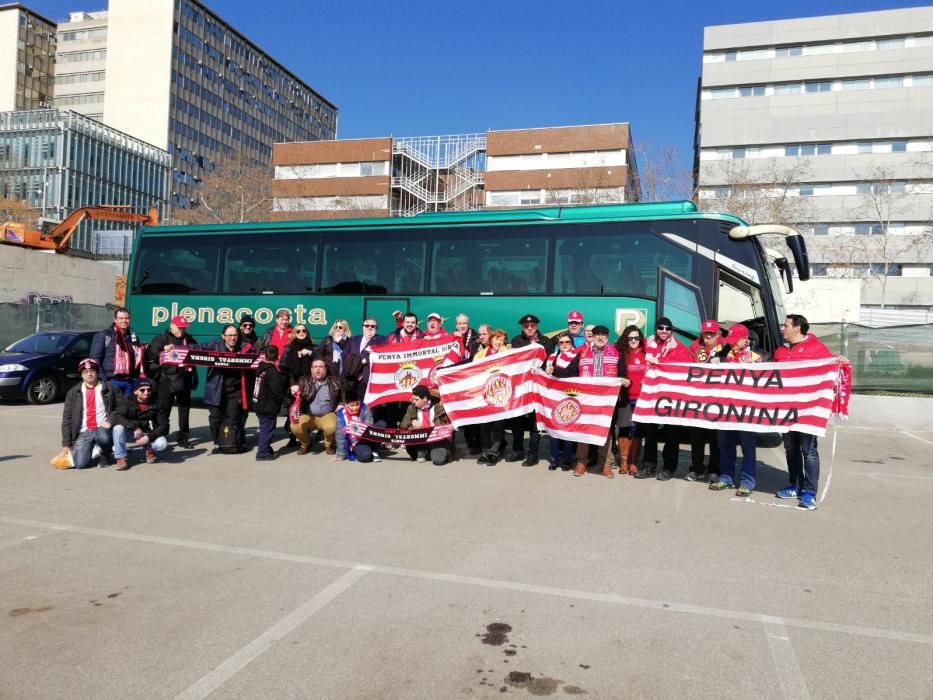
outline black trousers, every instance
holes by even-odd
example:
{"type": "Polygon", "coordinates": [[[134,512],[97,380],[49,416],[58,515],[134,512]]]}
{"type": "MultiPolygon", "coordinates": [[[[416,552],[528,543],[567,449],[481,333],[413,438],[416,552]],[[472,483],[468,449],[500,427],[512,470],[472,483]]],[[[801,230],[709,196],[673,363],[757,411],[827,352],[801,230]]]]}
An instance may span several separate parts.
{"type": "Polygon", "coordinates": [[[216,445],[220,428],[224,420],[228,419],[238,425],[241,425],[245,417],[239,396],[230,397],[228,396],[222,396],[220,406],[208,406],[209,412],[209,424],[212,438],[216,445]]]}
{"type": "Polygon", "coordinates": [[[662,451],[662,468],[667,471],[674,472],[677,468],[679,456],[679,444],[681,436],[681,428],[675,426],[650,423],[641,424],[644,436],[643,465],[648,466],[652,465],[657,466],[658,448],[658,442],[665,442],[662,451]]]}
{"type": "Polygon", "coordinates": [[[527,456],[537,459],[539,455],[540,434],[536,426],[536,420],[535,413],[533,412],[528,414],[508,420],[508,426],[511,430],[513,438],[512,447],[513,454],[525,455],[524,444],[524,432],[529,432],[529,440],[527,456]]]}
{"type": "Polygon", "coordinates": [[[169,384],[160,384],[158,390],[158,408],[162,421],[169,423],[170,414],[173,404],[177,405],[178,427],[178,431],[182,436],[187,436],[190,430],[189,419],[191,400],[191,390],[172,391],[169,384]]]}
{"type": "Polygon", "coordinates": [[[710,445],[710,454],[708,472],[714,474],[720,474],[720,453],[717,434],[716,430],[694,427],[690,427],[691,453],[691,470],[698,473],[708,471],[704,466],[705,447],[710,445]]]}
{"type": "Polygon", "coordinates": [[[485,456],[494,455],[499,458],[504,450],[504,439],[505,421],[495,421],[487,423],[480,424],[480,433],[482,454],[485,456]]]}

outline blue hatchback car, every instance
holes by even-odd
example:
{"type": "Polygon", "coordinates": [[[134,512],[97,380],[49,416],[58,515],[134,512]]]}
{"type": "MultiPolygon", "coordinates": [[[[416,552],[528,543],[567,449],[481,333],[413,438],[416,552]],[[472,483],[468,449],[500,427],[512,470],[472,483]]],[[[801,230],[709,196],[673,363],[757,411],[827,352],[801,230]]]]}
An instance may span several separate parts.
{"type": "Polygon", "coordinates": [[[95,331],[46,331],[31,335],[16,342],[0,353],[0,398],[9,399],[25,398],[32,404],[47,404],[64,395],[65,391],[81,379],[76,365],[83,359],[88,357],[95,331]]]}

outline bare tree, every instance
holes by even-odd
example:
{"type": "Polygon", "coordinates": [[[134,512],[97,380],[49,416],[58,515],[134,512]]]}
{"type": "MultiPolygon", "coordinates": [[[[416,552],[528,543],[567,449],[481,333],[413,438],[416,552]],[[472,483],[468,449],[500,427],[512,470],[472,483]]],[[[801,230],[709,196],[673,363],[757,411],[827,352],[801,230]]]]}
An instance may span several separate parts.
{"type": "Polygon", "coordinates": [[[174,219],[180,223],[234,223],[269,220],[272,207],[272,186],[273,174],[271,165],[260,163],[243,152],[235,152],[220,161],[213,170],[204,172],[199,190],[191,208],[174,210],[174,219]]]}
{"type": "Polygon", "coordinates": [[[38,219],[40,215],[40,211],[26,202],[13,197],[5,196],[0,198],[0,221],[13,221],[22,224],[28,228],[36,229],[38,225],[38,219]]]}
{"type": "Polygon", "coordinates": [[[564,171],[560,186],[546,188],[544,194],[544,203],[551,206],[609,204],[624,203],[626,199],[625,185],[619,185],[613,174],[615,167],[606,167],[593,164],[568,171],[564,171]],[[568,180],[566,174],[571,173],[568,180]]]}
{"type": "Polygon", "coordinates": [[[885,167],[877,167],[868,172],[856,174],[860,185],[859,203],[851,211],[856,222],[856,235],[841,236],[834,240],[835,258],[843,264],[833,267],[832,274],[841,277],[858,277],[880,288],[880,307],[885,309],[888,283],[893,268],[901,262],[916,260],[921,248],[930,242],[933,234],[906,234],[898,227],[893,227],[892,223],[904,218],[911,207],[911,201],[916,196],[907,191],[908,184],[896,179],[892,171],[885,167]]]}
{"type": "Polygon", "coordinates": [[[705,211],[716,211],[732,213],[750,224],[768,223],[779,224],[795,227],[810,220],[811,213],[808,198],[799,196],[799,185],[807,179],[810,165],[804,160],[786,166],[780,165],[773,159],[753,164],[749,159],[729,159],[720,161],[708,169],[706,175],[705,196],[698,196],[699,206],[705,211]]]}
{"type": "Polygon", "coordinates": [[[680,155],[675,146],[668,144],[654,145],[646,140],[635,145],[634,149],[638,171],[638,176],[642,201],[657,202],[693,199],[694,192],[692,172],[684,167],[680,159],[680,155]]]}

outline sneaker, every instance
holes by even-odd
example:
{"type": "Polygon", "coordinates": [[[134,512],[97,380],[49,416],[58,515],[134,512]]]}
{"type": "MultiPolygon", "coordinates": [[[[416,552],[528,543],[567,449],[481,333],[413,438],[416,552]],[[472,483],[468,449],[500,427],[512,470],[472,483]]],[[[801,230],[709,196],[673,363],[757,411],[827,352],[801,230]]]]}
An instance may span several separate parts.
{"type": "Polygon", "coordinates": [[[120,458],[116,458],[116,471],[127,471],[130,467],[127,458],[122,457],[120,458]]]}
{"type": "Polygon", "coordinates": [[[277,459],[277,457],[274,452],[263,454],[257,454],[255,458],[256,461],[273,461],[277,459]]]}
{"type": "Polygon", "coordinates": [[[725,490],[732,487],[732,484],[722,480],[717,480],[716,482],[709,484],[708,490],[719,491],[725,490]]]}
{"type": "Polygon", "coordinates": [[[736,491],[736,496],[741,497],[748,497],[751,495],[752,489],[746,486],[740,486],[736,491]]]}
{"type": "Polygon", "coordinates": [[[425,457],[423,455],[419,455],[416,459],[415,461],[418,463],[424,463],[427,461],[425,457]]]}
{"type": "Polygon", "coordinates": [[[154,450],[148,448],[145,452],[145,461],[150,464],[157,462],[157,456],[154,450]]]}
{"type": "Polygon", "coordinates": [[[101,456],[102,451],[99,445],[95,444],[92,449],[91,456],[91,460],[95,459],[101,456]]]}
{"type": "Polygon", "coordinates": [[[382,460],[378,453],[374,451],[373,454],[372,461],[375,462],[381,462],[382,460]]]}
{"type": "Polygon", "coordinates": [[[691,470],[685,475],[685,480],[692,482],[697,482],[699,477],[697,472],[693,470],[691,470]]]}
{"type": "Polygon", "coordinates": [[[488,466],[494,466],[498,463],[499,459],[498,455],[487,455],[485,463],[488,466]]]}
{"type": "Polygon", "coordinates": [[[522,467],[532,467],[538,464],[539,460],[537,458],[529,457],[522,462],[522,467]]]}
{"type": "Polygon", "coordinates": [[[549,471],[554,471],[558,469],[560,465],[556,462],[550,462],[548,466],[549,471]]]}
{"type": "Polygon", "coordinates": [[[522,462],[525,458],[524,452],[515,452],[506,457],[505,461],[509,463],[516,462],[522,462]]]}
{"type": "Polygon", "coordinates": [[[785,499],[799,498],[800,494],[797,488],[791,485],[775,493],[776,498],[785,499]]]}
{"type": "Polygon", "coordinates": [[[639,467],[638,470],[634,476],[634,478],[639,479],[645,479],[650,478],[655,476],[654,471],[649,467],[639,467]]]}
{"type": "Polygon", "coordinates": [[[657,473],[656,479],[662,481],[666,481],[672,479],[673,473],[665,469],[663,469],[657,473]]]}
{"type": "Polygon", "coordinates": [[[98,460],[98,464],[100,468],[106,468],[112,466],[114,463],[114,458],[112,452],[101,452],[98,460]]]}
{"type": "Polygon", "coordinates": [[[817,508],[816,497],[815,493],[808,491],[803,491],[800,496],[799,507],[809,510],[814,510],[817,508]]]}
{"type": "Polygon", "coordinates": [[[187,437],[179,437],[176,442],[176,445],[181,448],[188,449],[193,449],[194,445],[187,437]]]}

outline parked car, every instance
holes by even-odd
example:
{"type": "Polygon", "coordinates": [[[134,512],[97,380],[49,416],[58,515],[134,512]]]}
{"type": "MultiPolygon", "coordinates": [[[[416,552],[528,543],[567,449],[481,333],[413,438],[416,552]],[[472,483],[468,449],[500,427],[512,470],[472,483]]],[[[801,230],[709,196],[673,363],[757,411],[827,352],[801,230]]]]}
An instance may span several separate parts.
{"type": "Polygon", "coordinates": [[[0,399],[26,399],[33,404],[47,404],[64,395],[65,391],[80,380],[77,364],[89,355],[92,340],[95,335],[95,331],[47,331],[31,335],[12,344],[0,354],[0,399]]]}

